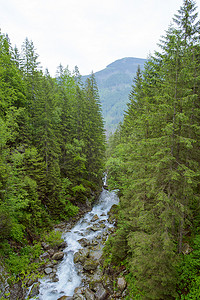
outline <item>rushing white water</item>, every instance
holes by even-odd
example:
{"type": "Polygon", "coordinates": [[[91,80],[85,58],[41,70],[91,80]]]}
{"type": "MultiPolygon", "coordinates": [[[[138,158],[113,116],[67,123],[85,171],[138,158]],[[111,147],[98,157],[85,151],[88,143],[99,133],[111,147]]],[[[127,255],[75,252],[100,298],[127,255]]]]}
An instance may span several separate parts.
{"type": "Polygon", "coordinates": [[[70,231],[63,234],[63,238],[67,243],[67,247],[64,251],[65,254],[63,259],[58,268],[57,274],[59,281],[57,282],[53,282],[47,277],[41,280],[40,293],[36,299],[43,300],[56,300],[60,297],[64,295],[69,296],[73,296],[75,288],[81,285],[81,275],[79,275],[73,260],[75,253],[82,247],[78,241],[82,238],[85,238],[89,240],[94,240],[96,236],[103,232],[107,228],[113,226],[107,221],[108,217],[108,213],[113,204],[118,204],[118,198],[115,191],[108,191],[103,189],[98,202],[93,208],[92,211],[86,214],[78,222],[70,231]],[[93,231],[88,229],[92,226],[90,225],[95,225],[95,222],[90,223],[95,214],[97,215],[101,221],[103,221],[106,226],[105,228],[101,228],[97,231],[93,231]]]}

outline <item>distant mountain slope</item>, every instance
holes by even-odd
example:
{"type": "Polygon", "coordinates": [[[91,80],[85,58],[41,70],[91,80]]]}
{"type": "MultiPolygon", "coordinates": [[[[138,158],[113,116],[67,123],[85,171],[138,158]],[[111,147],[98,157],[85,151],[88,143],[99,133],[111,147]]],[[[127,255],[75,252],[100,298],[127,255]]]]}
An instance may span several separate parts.
{"type": "MultiPolygon", "coordinates": [[[[133,78],[135,77],[137,70],[139,64],[142,71],[144,67],[145,59],[130,57],[117,60],[110,64],[104,69],[100,71],[95,73],[95,76],[99,90],[100,98],[102,105],[103,116],[105,121],[105,126],[106,130],[110,132],[115,130],[118,124],[123,118],[123,113],[126,108],[126,105],[128,101],[128,96],[131,90],[131,86],[133,82],[133,78]]],[[[84,76],[83,79],[87,79],[87,76],[84,76]]]]}

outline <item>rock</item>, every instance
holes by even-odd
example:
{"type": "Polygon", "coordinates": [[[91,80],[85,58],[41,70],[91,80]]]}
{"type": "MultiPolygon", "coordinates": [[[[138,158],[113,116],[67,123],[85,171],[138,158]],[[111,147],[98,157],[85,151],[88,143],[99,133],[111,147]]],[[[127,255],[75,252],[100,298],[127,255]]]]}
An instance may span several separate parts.
{"type": "Polygon", "coordinates": [[[103,222],[101,225],[100,223],[100,228],[104,229],[106,226],[103,222]]]}
{"type": "Polygon", "coordinates": [[[36,283],[33,285],[29,294],[29,297],[33,298],[34,297],[38,295],[39,294],[39,290],[40,284],[39,282],[37,283],[36,283]]]}
{"type": "Polygon", "coordinates": [[[86,298],[81,294],[75,294],[72,299],[75,300],[86,300],[86,298]]]}
{"type": "Polygon", "coordinates": [[[42,242],[41,244],[44,250],[49,250],[50,249],[50,245],[48,243],[42,242]]]}
{"type": "Polygon", "coordinates": [[[89,257],[94,260],[98,260],[99,261],[102,256],[102,250],[95,250],[97,251],[92,251],[89,253],[89,257]]]}
{"type": "Polygon", "coordinates": [[[88,288],[85,289],[85,294],[86,300],[95,300],[95,297],[93,292],[88,288]]]}
{"type": "Polygon", "coordinates": [[[83,239],[79,239],[78,241],[81,245],[83,247],[89,246],[90,244],[90,242],[85,238],[81,238],[83,239]]]}
{"type": "Polygon", "coordinates": [[[91,226],[93,227],[89,227],[88,229],[94,231],[99,231],[100,229],[100,228],[96,226],[91,226]]]}
{"type": "Polygon", "coordinates": [[[44,265],[46,266],[44,267],[49,268],[53,268],[53,266],[54,266],[52,262],[50,262],[44,265]]]}
{"type": "Polygon", "coordinates": [[[65,249],[68,245],[67,246],[67,242],[63,241],[58,247],[59,251],[61,249],[65,249]]]}
{"type": "Polygon", "coordinates": [[[45,260],[49,258],[49,253],[47,252],[43,252],[45,253],[41,254],[39,258],[43,260],[45,260]]]}
{"type": "Polygon", "coordinates": [[[71,298],[74,300],[86,300],[86,299],[83,295],[82,293],[83,291],[81,287],[77,287],[74,292],[74,296],[71,298]]]}
{"type": "Polygon", "coordinates": [[[50,274],[50,280],[51,278],[52,282],[58,282],[59,280],[57,274],[53,273],[50,274]]]}
{"type": "Polygon", "coordinates": [[[102,237],[101,233],[100,235],[99,233],[96,237],[96,241],[97,239],[101,239],[102,237]]]}
{"type": "Polygon", "coordinates": [[[60,252],[56,252],[52,257],[53,260],[60,260],[64,257],[64,253],[61,251],[60,252]]]}
{"type": "Polygon", "coordinates": [[[93,285],[94,284],[102,281],[103,273],[102,269],[100,267],[99,265],[92,275],[89,281],[90,285],[91,283],[90,289],[93,285]]]}
{"type": "Polygon", "coordinates": [[[87,271],[93,271],[97,268],[98,264],[98,261],[92,260],[93,259],[90,259],[86,260],[86,261],[83,266],[83,269],[87,271]]]}
{"type": "Polygon", "coordinates": [[[82,294],[82,287],[77,287],[76,289],[75,287],[74,294],[82,294]]]}
{"type": "Polygon", "coordinates": [[[74,254],[74,262],[76,263],[81,262],[79,263],[84,263],[89,254],[89,250],[87,249],[82,249],[80,250],[74,254]]]}
{"type": "Polygon", "coordinates": [[[77,263],[76,268],[78,275],[82,276],[83,274],[83,268],[82,264],[78,264],[77,263]]]}
{"type": "Polygon", "coordinates": [[[49,249],[48,252],[51,258],[53,256],[54,252],[54,250],[53,249],[49,249]]]}
{"type": "Polygon", "coordinates": [[[26,286],[29,287],[35,283],[38,282],[38,278],[28,278],[30,279],[27,278],[26,286]]]}
{"type": "Polygon", "coordinates": [[[97,214],[95,214],[91,220],[91,222],[95,222],[95,221],[99,220],[99,218],[97,214]]]}
{"type": "Polygon", "coordinates": [[[112,276],[105,276],[103,281],[105,289],[111,294],[113,294],[114,290],[113,289],[113,285],[112,276]]]}
{"type": "Polygon", "coordinates": [[[115,221],[115,215],[117,214],[118,206],[119,205],[114,204],[111,208],[109,212],[108,213],[109,217],[108,220],[110,223],[114,223],[115,221]]]}
{"type": "Polygon", "coordinates": [[[68,299],[66,300],[72,299],[72,297],[64,296],[61,297],[56,300],[63,300],[68,299]]]}
{"type": "Polygon", "coordinates": [[[102,213],[101,216],[106,216],[106,214],[104,213],[102,213]]]}
{"type": "Polygon", "coordinates": [[[103,285],[102,283],[98,283],[97,286],[95,295],[96,299],[101,300],[109,299],[108,298],[108,293],[103,286],[103,285]]]}
{"type": "Polygon", "coordinates": [[[115,232],[115,228],[114,227],[110,227],[109,229],[108,227],[108,232],[110,233],[114,233],[115,232]]]}
{"type": "Polygon", "coordinates": [[[49,267],[47,268],[45,268],[44,271],[46,275],[50,275],[48,274],[52,273],[53,269],[49,267]]]}
{"type": "Polygon", "coordinates": [[[123,300],[127,295],[127,289],[125,289],[122,294],[123,300]]]}
{"type": "Polygon", "coordinates": [[[100,243],[96,240],[93,240],[91,243],[92,246],[95,246],[99,244],[100,243]]]}
{"type": "Polygon", "coordinates": [[[61,222],[60,224],[55,225],[55,229],[59,231],[63,231],[66,227],[66,223],[65,222],[61,222]]]}
{"type": "Polygon", "coordinates": [[[16,300],[20,299],[24,299],[24,291],[22,287],[22,283],[23,282],[19,281],[13,284],[10,290],[10,292],[9,299],[16,300]]]}
{"type": "Polygon", "coordinates": [[[117,281],[117,286],[120,291],[124,291],[126,287],[127,284],[124,278],[125,277],[119,277],[117,281]]]}

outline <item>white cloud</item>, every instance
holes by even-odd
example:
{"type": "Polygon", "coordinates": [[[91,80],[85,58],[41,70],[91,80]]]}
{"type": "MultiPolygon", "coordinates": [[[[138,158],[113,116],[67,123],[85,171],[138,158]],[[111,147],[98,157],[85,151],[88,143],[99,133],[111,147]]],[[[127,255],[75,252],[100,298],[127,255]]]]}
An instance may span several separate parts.
{"type": "Polygon", "coordinates": [[[69,65],[71,71],[77,64],[81,73],[85,74],[102,69],[108,64],[119,58],[130,56],[147,58],[149,52],[153,52],[159,40],[160,36],[164,34],[174,15],[182,4],[182,0],[107,0],[59,0],[55,1],[51,0],[7,0],[1,5],[0,14],[2,32],[8,33],[12,43],[19,48],[26,37],[32,40],[38,52],[43,67],[48,67],[52,75],[55,75],[56,67],[61,63],[65,66],[69,65]]]}

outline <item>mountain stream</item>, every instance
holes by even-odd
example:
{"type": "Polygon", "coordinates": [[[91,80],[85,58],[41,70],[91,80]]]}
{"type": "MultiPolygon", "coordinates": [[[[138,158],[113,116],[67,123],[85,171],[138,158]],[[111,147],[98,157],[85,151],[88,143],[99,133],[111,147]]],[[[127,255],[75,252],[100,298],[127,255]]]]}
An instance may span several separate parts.
{"type": "Polygon", "coordinates": [[[112,206],[112,205],[117,204],[119,200],[115,191],[108,191],[103,189],[98,201],[93,207],[91,211],[85,214],[69,232],[64,232],[63,235],[64,240],[67,242],[67,246],[64,250],[64,257],[58,267],[57,272],[58,282],[52,282],[50,278],[46,277],[41,280],[40,288],[40,292],[36,299],[43,300],[56,300],[63,296],[73,296],[74,292],[76,288],[82,285],[83,273],[79,272],[75,263],[74,262],[74,254],[84,247],[78,241],[84,238],[90,241],[96,241],[101,236],[105,235],[105,232],[109,230],[113,225],[108,222],[108,213],[112,206]]]}

